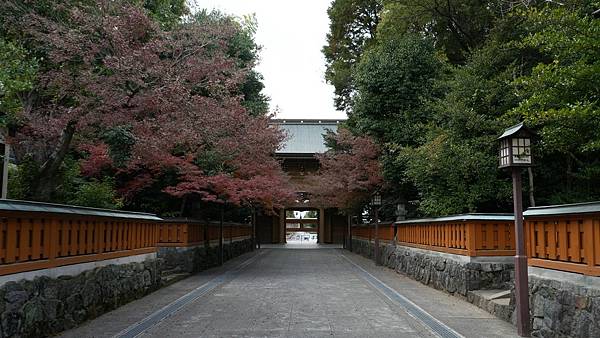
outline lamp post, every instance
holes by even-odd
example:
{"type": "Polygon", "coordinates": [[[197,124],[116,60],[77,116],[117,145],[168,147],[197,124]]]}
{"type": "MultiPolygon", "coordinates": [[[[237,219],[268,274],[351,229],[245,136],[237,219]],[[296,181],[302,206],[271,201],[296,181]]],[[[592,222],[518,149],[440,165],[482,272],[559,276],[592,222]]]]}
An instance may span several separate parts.
{"type": "Polygon", "coordinates": [[[382,200],[381,196],[378,191],[376,193],[372,195],[371,203],[371,207],[374,209],[375,225],[375,237],[374,241],[375,249],[374,247],[375,263],[377,265],[381,265],[379,257],[379,237],[378,233],[379,223],[379,219],[378,214],[379,208],[382,204],[382,200]]]}
{"type": "Polygon", "coordinates": [[[512,172],[513,188],[513,201],[514,205],[516,253],[515,260],[515,284],[517,319],[517,326],[518,334],[523,337],[530,337],[530,332],[529,323],[530,319],[529,312],[528,275],[527,257],[524,244],[521,170],[532,165],[531,144],[531,137],[533,133],[521,123],[520,123],[505,130],[504,132],[498,139],[500,143],[499,162],[499,168],[510,168],[512,172]]]}

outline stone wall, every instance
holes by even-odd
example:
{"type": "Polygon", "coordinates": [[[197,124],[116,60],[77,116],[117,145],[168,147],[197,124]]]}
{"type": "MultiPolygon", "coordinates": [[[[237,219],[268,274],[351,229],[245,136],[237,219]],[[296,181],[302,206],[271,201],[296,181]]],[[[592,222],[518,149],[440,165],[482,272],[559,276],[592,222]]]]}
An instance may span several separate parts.
{"type": "MultiPolygon", "coordinates": [[[[211,246],[207,248],[203,245],[198,246],[186,247],[159,247],[158,256],[163,259],[163,270],[175,273],[183,272],[186,273],[193,273],[207,269],[218,265],[219,250],[219,246],[211,246]]],[[[244,239],[246,240],[235,241],[230,244],[228,241],[225,241],[223,247],[225,261],[238,256],[244,253],[251,251],[252,247],[252,239],[244,239]]]]}
{"type": "MultiPolygon", "coordinates": [[[[9,337],[42,337],[52,335],[71,328],[87,320],[91,319],[131,301],[142,297],[164,285],[164,274],[183,272],[193,273],[218,265],[218,247],[211,247],[206,250],[202,247],[182,248],[159,248],[158,258],[148,259],[142,262],[105,266],[85,271],[74,276],[61,276],[57,278],[42,276],[29,280],[11,281],[0,287],[0,338],[9,337]]],[[[231,243],[224,243],[225,261],[251,250],[251,239],[231,243]]]]}
{"type": "MultiPolygon", "coordinates": [[[[535,268],[530,268],[529,279],[530,309],[532,324],[532,336],[537,337],[600,337],[600,277],[589,277],[571,273],[535,268]]],[[[514,297],[511,303],[514,304],[514,297]]]]}
{"type": "MultiPolygon", "coordinates": [[[[389,244],[380,244],[380,255],[382,264],[424,284],[454,294],[458,294],[466,297],[469,291],[483,289],[509,289],[514,264],[503,262],[493,262],[473,259],[469,257],[442,253],[426,250],[389,244]]],[[[353,251],[370,258],[374,257],[374,245],[365,240],[353,239],[353,251]]]]}
{"type": "Polygon", "coordinates": [[[62,276],[58,278],[38,277],[33,280],[22,280],[18,282],[8,282],[0,288],[0,337],[41,337],[51,335],[73,327],[87,320],[98,316],[132,300],[139,298],[160,287],[160,259],[151,259],[146,261],[117,265],[110,265],[83,272],[75,276],[62,276]]]}

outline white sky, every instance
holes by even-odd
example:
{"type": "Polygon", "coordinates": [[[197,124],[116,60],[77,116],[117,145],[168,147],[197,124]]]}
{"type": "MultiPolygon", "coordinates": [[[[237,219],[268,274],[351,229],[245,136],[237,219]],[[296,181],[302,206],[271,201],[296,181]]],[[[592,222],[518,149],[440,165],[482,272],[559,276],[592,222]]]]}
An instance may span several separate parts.
{"type": "Polygon", "coordinates": [[[256,41],[262,48],[258,70],[264,77],[265,88],[263,92],[271,98],[270,104],[271,112],[278,106],[280,111],[278,118],[333,119],[342,119],[346,117],[345,113],[336,110],[333,103],[333,87],[324,82],[325,61],[321,51],[326,42],[326,37],[329,27],[329,19],[326,12],[332,0],[314,0],[296,1],[274,0],[195,0],[195,8],[217,9],[236,16],[255,14],[258,22],[256,41]]]}

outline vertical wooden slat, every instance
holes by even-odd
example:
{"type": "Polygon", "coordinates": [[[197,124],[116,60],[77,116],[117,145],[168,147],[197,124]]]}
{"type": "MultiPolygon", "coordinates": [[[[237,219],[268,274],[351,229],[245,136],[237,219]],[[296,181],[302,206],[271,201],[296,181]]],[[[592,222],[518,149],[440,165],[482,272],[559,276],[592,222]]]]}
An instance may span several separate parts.
{"type": "Polygon", "coordinates": [[[450,248],[450,229],[447,225],[445,228],[444,226],[444,235],[445,233],[444,240],[444,245],[446,248],[450,248]]]}
{"type": "Polygon", "coordinates": [[[460,224],[461,232],[461,249],[465,249],[467,248],[466,243],[467,239],[466,238],[466,232],[467,232],[466,228],[466,224],[464,222],[460,224]]]}
{"type": "Polygon", "coordinates": [[[125,220],[121,222],[122,226],[122,242],[121,249],[123,250],[127,250],[128,248],[128,224],[125,220]]]}
{"type": "Polygon", "coordinates": [[[593,269],[595,267],[596,263],[595,247],[596,237],[597,235],[594,230],[593,218],[586,218],[583,223],[584,237],[584,241],[583,245],[585,252],[586,263],[589,269],[593,269]]]}
{"type": "Polygon", "coordinates": [[[125,239],[126,233],[126,224],[124,221],[120,221],[119,224],[119,250],[125,250],[126,248],[126,237],[125,239]]]}
{"type": "Polygon", "coordinates": [[[42,225],[43,219],[39,218],[33,220],[32,229],[31,257],[31,259],[36,260],[40,259],[41,257],[43,245],[42,240],[42,225]]]}
{"type": "Polygon", "coordinates": [[[548,224],[548,248],[547,255],[548,253],[548,258],[551,259],[555,260],[557,257],[557,251],[556,230],[556,225],[553,221],[548,224]]]}
{"type": "Polygon", "coordinates": [[[129,241],[128,247],[130,247],[133,249],[137,249],[138,247],[137,242],[138,238],[137,229],[139,222],[135,221],[133,222],[127,222],[127,226],[129,230],[130,237],[128,239],[128,243],[129,241]]]}
{"type": "Polygon", "coordinates": [[[132,249],[137,249],[136,240],[137,239],[136,235],[137,235],[136,231],[136,227],[138,222],[135,221],[131,221],[126,224],[128,224],[129,232],[129,247],[132,249]]]}
{"type": "Polygon", "coordinates": [[[8,220],[5,218],[0,218],[0,263],[5,263],[6,261],[6,246],[5,244],[7,240],[6,236],[7,234],[8,224],[8,220]]]}
{"type": "Polygon", "coordinates": [[[174,228],[170,223],[167,227],[167,241],[169,242],[173,242],[174,240],[174,228]]]}
{"type": "MultiPolygon", "coordinates": [[[[593,238],[594,242],[593,248],[594,254],[594,261],[596,265],[600,264],[600,218],[596,218],[592,220],[593,228],[593,234],[594,234],[593,238]]],[[[597,265],[595,268],[598,269],[597,265]]]]}
{"type": "Polygon", "coordinates": [[[30,226],[29,219],[25,219],[21,218],[19,226],[20,226],[20,230],[18,256],[18,261],[25,261],[29,260],[30,248],[29,241],[29,237],[30,226]]]}
{"type": "Polygon", "coordinates": [[[144,227],[145,227],[143,223],[139,222],[136,222],[135,225],[135,238],[136,248],[143,248],[144,246],[142,240],[142,231],[144,227]]]}
{"type": "Polygon", "coordinates": [[[58,246],[59,250],[59,257],[67,256],[68,254],[69,249],[68,245],[69,235],[69,229],[70,229],[68,221],[62,220],[57,219],[56,222],[57,227],[59,231],[60,239],[60,245],[58,246]]]}
{"type": "Polygon", "coordinates": [[[122,250],[128,250],[130,249],[129,242],[129,222],[125,221],[122,222],[123,231],[122,229],[123,233],[122,250]]]}
{"type": "Polygon", "coordinates": [[[43,233],[43,243],[42,258],[47,259],[49,259],[50,255],[51,247],[50,240],[51,242],[51,229],[52,219],[48,218],[44,218],[43,221],[42,225],[43,233]]]}
{"type": "Polygon", "coordinates": [[[127,236],[126,229],[126,222],[122,220],[119,220],[118,225],[119,223],[118,241],[118,245],[119,251],[125,250],[127,249],[126,244],[126,234],[127,236]]]}
{"type": "Polygon", "coordinates": [[[568,245],[567,227],[566,223],[564,221],[562,222],[558,222],[557,224],[559,236],[558,243],[557,243],[559,250],[560,257],[559,258],[560,260],[567,261],[569,260],[568,256],[568,251],[569,243],[568,245]]]}
{"type": "Polygon", "coordinates": [[[158,224],[154,223],[152,224],[147,224],[144,222],[140,222],[138,225],[138,244],[140,248],[144,248],[144,237],[142,236],[144,229],[147,229],[148,233],[148,238],[149,236],[151,243],[153,238],[151,237],[159,235],[153,233],[154,229],[158,229],[158,224]]]}
{"type": "Polygon", "coordinates": [[[60,248],[59,245],[59,229],[60,223],[56,218],[52,218],[49,220],[48,229],[49,229],[48,233],[47,240],[49,244],[48,259],[53,260],[58,256],[60,248]]]}
{"type": "Polygon", "coordinates": [[[77,220],[73,220],[69,222],[71,230],[70,235],[70,243],[69,254],[72,255],[77,255],[78,253],[78,245],[79,225],[79,221],[77,220]]]}
{"type": "Polygon", "coordinates": [[[140,247],[144,248],[145,243],[143,238],[148,237],[150,238],[150,242],[156,243],[159,239],[159,226],[160,225],[151,223],[143,222],[145,223],[140,223],[140,247]],[[148,233],[147,236],[143,236],[145,232],[148,233]]]}
{"type": "Polygon", "coordinates": [[[88,231],[88,221],[86,220],[81,220],[79,223],[80,227],[79,236],[79,243],[80,247],[79,252],[81,254],[87,254],[88,252],[88,240],[89,240],[87,235],[88,231]]]}
{"type": "Polygon", "coordinates": [[[122,222],[119,220],[115,222],[116,233],[115,250],[118,251],[122,250],[122,231],[123,227],[122,226],[122,222]]]}
{"type": "Polygon", "coordinates": [[[87,238],[88,244],[87,243],[88,248],[88,253],[97,253],[96,246],[96,238],[98,230],[98,224],[97,220],[93,219],[95,220],[89,220],[87,224],[88,228],[88,240],[87,238]]]}
{"type": "Polygon", "coordinates": [[[6,239],[7,223],[7,219],[5,218],[0,218],[0,264],[5,263],[6,255],[6,248],[4,244],[6,239]]]}
{"type": "Polygon", "coordinates": [[[142,232],[141,245],[142,247],[146,247],[147,228],[147,224],[144,224],[142,228],[142,232]]]}
{"type": "Polygon", "coordinates": [[[104,221],[103,224],[103,233],[101,237],[101,252],[105,252],[110,251],[109,247],[109,243],[111,238],[110,227],[110,221],[104,221]]]}
{"type": "Polygon", "coordinates": [[[579,229],[580,255],[581,259],[580,260],[581,263],[586,263],[587,265],[587,259],[585,249],[585,231],[584,222],[585,221],[582,220],[578,221],[579,225],[579,229]]]}
{"type": "MultiPolygon", "coordinates": [[[[497,245],[497,249],[500,250],[505,250],[506,248],[506,244],[508,239],[506,237],[506,224],[502,223],[498,223],[496,226],[497,228],[497,240],[498,238],[497,245]]],[[[524,242],[527,243],[526,239],[524,242]]],[[[526,233],[526,231],[523,232],[526,233]]]]}
{"type": "Polygon", "coordinates": [[[182,242],[184,245],[188,245],[190,242],[190,225],[188,224],[182,224],[183,230],[183,235],[182,242]]]}
{"type": "Polygon", "coordinates": [[[460,223],[453,223],[452,225],[451,223],[453,238],[454,236],[453,243],[453,248],[460,248],[461,236],[460,227],[460,223]]]}
{"type": "Polygon", "coordinates": [[[472,222],[468,222],[470,223],[467,223],[467,236],[466,247],[469,256],[473,257],[477,255],[476,240],[476,224],[472,222]]]}
{"type": "Polygon", "coordinates": [[[112,220],[107,223],[107,229],[108,227],[107,234],[107,244],[106,242],[107,247],[107,251],[110,252],[115,250],[115,244],[114,244],[116,240],[115,227],[115,222],[112,220]]]}
{"type": "MultiPolygon", "coordinates": [[[[529,244],[527,248],[527,251],[528,257],[538,257],[535,253],[535,239],[536,241],[535,235],[535,231],[534,226],[535,222],[531,221],[527,221],[526,223],[529,229],[529,235],[530,233],[529,240],[529,244]]],[[[515,239],[511,240],[514,241],[514,240],[515,239]]]]}
{"type": "Polygon", "coordinates": [[[570,234],[570,239],[571,241],[569,250],[569,254],[571,257],[571,261],[575,263],[580,263],[581,259],[580,249],[581,251],[580,234],[579,224],[576,220],[572,220],[568,223],[570,234]]]}
{"type": "Polygon", "coordinates": [[[97,227],[96,230],[96,235],[95,242],[96,240],[95,248],[95,252],[98,253],[102,253],[103,251],[103,246],[102,244],[104,240],[105,220],[101,219],[95,222],[97,227]]]}
{"type": "Polygon", "coordinates": [[[132,240],[133,244],[132,244],[134,249],[138,249],[140,247],[139,244],[139,236],[140,222],[135,222],[132,224],[133,230],[133,238],[132,240]]]}
{"type": "Polygon", "coordinates": [[[12,217],[8,219],[7,237],[6,260],[7,263],[12,263],[16,261],[17,249],[17,237],[18,223],[18,219],[12,217]]]}
{"type": "Polygon", "coordinates": [[[81,247],[80,250],[80,254],[85,254],[89,253],[91,248],[90,248],[89,244],[88,229],[92,227],[91,226],[88,220],[81,220],[80,223],[80,243],[81,247]]]}
{"type": "Polygon", "coordinates": [[[490,250],[494,248],[494,239],[493,226],[491,223],[487,223],[486,225],[485,223],[486,231],[486,249],[490,250]]]}

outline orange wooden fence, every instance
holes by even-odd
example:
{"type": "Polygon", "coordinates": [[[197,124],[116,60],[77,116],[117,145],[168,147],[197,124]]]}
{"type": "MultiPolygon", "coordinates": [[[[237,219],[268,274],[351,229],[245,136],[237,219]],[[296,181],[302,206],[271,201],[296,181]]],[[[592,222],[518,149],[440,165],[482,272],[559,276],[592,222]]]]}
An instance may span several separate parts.
{"type": "MultiPolygon", "coordinates": [[[[22,201],[2,200],[0,204],[0,276],[29,271],[156,252],[158,246],[189,246],[218,241],[220,237],[219,223],[206,223],[190,220],[164,220],[152,214],[118,211],[22,201]]],[[[224,223],[224,243],[249,238],[252,233],[252,227],[246,224],[224,223]]]]}
{"type": "MultiPolygon", "coordinates": [[[[195,220],[177,219],[163,221],[159,226],[159,239],[158,246],[173,246],[182,247],[199,245],[203,244],[207,240],[210,242],[218,241],[220,236],[220,227],[219,223],[213,222],[202,222],[195,220]]],[[[235,223],[223,223],[223,236],[224,244],[228,242],[248,238],[252,235],[252,225],[235,223]]]]}
{"type": "Polygon", "coordinates": [[[47,268],[154,252],[158,238],[158,230],[156,221],[161,219],[154,215],[141,213],[124,212],[39,203],[5,200],[0,203],[0,275],[4,275],[47,268]]]}
{"type": "Polygon", "coordinates": [[[157,244],[159,246],[174,246],[181,247],[199,245],[203,243],[206,237],[206,227],[207,225],[194,220],[174,219],[172,220],[166,220],[160,223],[159,224],[159,240],[157,244]]]}
{"type": "MultiPolygon", "coordinates": [[[[502,214],[470,214],[428,219],[420,219],[397,222],[393,224],[386,224],[380,225],[379,238],[383,240],[394,240],[394,231],[396,231],[395,239],[398,244],[413,247],[462,255],[475,256],[505,256],[514,255],[514,223],[512,215],[502,214]]],[[[352,231],[354,237],[370,240],[374,240],[374,226],[355,226],[352,231]]]]}
{"type": "Polygon", "coordinates": [[[514,225],[514,219],[512,215],[504,214],[467,214],[436,218],[411,220],[396,222],[398,228],[396,241],[401,245],[468,256],[510,256],[515,254],[514,225]]]}
{"type": "Polygon", "coordinates": [[[525,229],[528,260],[529,265],[578,273],[594,276],[600,276],[600,202],[530,208],[524,213],[525,219],[525,229]]]}
{"type": "MultiPolygon", "coordinates": [[[[352,238],[358,238],[363,239],[371,241],[375,238],[375,224],[366,224],[362,225],[352,226],[352,238]]],[[[391,223],[380,223],[378,231],[379,239],[385,241],[390,241],[394,240],[394,225],[391,223]]]]}

